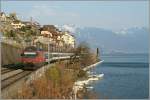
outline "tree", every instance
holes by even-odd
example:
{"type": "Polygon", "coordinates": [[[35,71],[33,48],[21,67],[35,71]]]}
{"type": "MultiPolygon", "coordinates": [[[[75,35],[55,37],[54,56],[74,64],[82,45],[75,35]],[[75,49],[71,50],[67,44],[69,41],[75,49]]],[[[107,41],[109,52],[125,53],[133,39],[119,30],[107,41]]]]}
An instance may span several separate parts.
{"type": "Polygon", "coordinates": [[[59,69],[57,67],[53,66],[47,70],[46,73],[46,77],[51,80],[56,82],[57,81],[61,80],[60,79],[61,73],[59,69]]]}
{"type": "Polygon", "coordinates": [[[75,52],[75,54],[79,56],[80,58],[80,62],[82,66],[90,65],[88,64],[91,62],[90,59],[90,54],[91,54],[89,46],[86,42],[81,42],[83,43],[80,43],[75,52]]]}
{"type": "Polygon", "coordinates": [[[89,44],[85,42],[81,42],[76,49],[74,53],[76,54],[73,56],[76,56],[76,58],[79,57],[79,62],[80,62],[82,67],[84,67],[92,64],[96,62],[97,59],[96,54],[94,54],[90,48],[89,44]]]}

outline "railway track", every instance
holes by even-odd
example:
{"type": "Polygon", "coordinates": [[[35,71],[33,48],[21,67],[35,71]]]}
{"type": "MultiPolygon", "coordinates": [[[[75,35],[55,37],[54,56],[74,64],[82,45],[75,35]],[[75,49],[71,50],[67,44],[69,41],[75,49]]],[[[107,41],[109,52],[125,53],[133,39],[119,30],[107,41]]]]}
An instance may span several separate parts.
{"type": "Polygon", "coordinates": [[[26,76],[30,74],[32,72],[30,71],[23,71],[21,72],[20,72],[11,76],[6,78],[2,80],[1,81],[1,90],[2,90],[16,82],[26,76]]]}
{"type": "Polygon", "coordinates": [[[26,76],[33,72],[33,70],[28,71],[30,70],[15,69],[3,68],[1,70],[1,76],[2,74],[1,81],[1,90],[3,90],[8,87],[20,80],[26,76]]]}
{"type": "Polygon", "coordinates": [[[13,69],[2,69],[1,72],[1,74],[4,74],[15,70],[13,69]]]}

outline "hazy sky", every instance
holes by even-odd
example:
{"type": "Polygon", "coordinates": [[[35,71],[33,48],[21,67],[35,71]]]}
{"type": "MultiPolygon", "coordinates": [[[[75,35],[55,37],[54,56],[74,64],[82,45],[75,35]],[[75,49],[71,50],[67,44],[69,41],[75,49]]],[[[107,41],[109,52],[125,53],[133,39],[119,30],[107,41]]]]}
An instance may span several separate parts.
{"type": "Polygon", "coordinates": [[[24,20],[29,20],[32,15],[33,19],[41,23],[39,24],[61,24],[59,25],[66,24],[74,24],[78,26],[84,26],[97,27],[115,30],[119,30],[123,28],[127,28],[136,26],[139,27],[148,27],[148,20],[149,12],[148,7],[149,9],[148,1],[97,1],[49,1],[1,1],[1,10],[7,13],[7,14],[11,12],[16,12],[19,17],[20,18],[24,20]]]}

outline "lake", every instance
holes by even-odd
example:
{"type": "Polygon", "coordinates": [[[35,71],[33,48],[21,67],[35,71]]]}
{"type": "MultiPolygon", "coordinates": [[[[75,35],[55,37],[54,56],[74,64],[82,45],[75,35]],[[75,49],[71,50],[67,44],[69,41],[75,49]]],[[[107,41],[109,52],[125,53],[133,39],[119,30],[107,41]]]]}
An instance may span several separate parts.
{"type": "Polygon", "coordinates": [[[144,55],[138,54],[136,55],[109,55],[103,56],[100,58],[104,60],[104,62],[103,63],[99,65],[94,69],[96,73],[104,73],[104,78],[92,84],[93,88],[94,87],[93,91],[97,94],[99,98],[106,99],[141,99],[148,98],[149,94],[149,70],[148,55],[144,55]]]}

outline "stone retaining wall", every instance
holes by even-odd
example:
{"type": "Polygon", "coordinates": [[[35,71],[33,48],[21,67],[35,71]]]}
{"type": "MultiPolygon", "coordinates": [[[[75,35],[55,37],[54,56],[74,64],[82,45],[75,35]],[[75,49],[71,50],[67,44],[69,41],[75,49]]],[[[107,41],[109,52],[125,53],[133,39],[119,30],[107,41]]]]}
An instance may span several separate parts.
{"type": "Polygon", "coordinates": [[[20,61],[17,60],[19,60],[21,56],[20,55],[22,49],[19,47],[8,44],[1,42],[1,63],[2,67],[4,65],[12,64],[20,61]]]}

